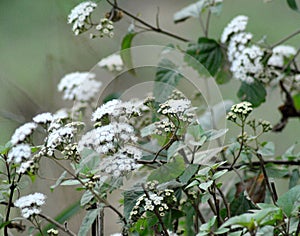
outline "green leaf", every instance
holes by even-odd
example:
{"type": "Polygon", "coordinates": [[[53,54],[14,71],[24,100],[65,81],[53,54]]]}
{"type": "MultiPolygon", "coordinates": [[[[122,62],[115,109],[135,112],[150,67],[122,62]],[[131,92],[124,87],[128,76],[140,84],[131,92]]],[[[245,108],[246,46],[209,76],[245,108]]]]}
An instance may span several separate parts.
{"type": "Polygon", "coordinates": [[[298,182],[300,177],[299,169],[294,169],[293,168],[292,173],[290,177],[289,185],[289,189],[290,189],[297,185],[298,182]]]}
{"type": "Polygon", "coordinates": [[[187,134],[188,133],[197,141],[199,141],[202,136],[204,132],[204,131],[201,126],[202,125],[196,124],[198,125],[192,125],[188,126],[187,130],[187,134]]]}
{"type": "Polygon", "coordinates": [[[254,215],[250,213],[246,213],[244,214],[232,217],[225,222],[220,228],[221,229],[222,229],[231,225],[238,225],[249,228],[249,229],[253,229],[255,226],[254,215]]]}
{"type": "Polygon", "coordinates": [[[300,93],[296,94],[293,96],[294,107],[295,105],[296,110],[298,110],[299,112],[300,108],[300,93]]]}
{"type": "Polygon", "coordinates": [[[185,7],[179,11],[175,13],[173,17],[174,23],[178,23],[186,20],[191,17],[197,18],[199,17],[201,12],[205,6],[205,0],[201,0],[197,2],[189,5],[186,7],[185,7]]]}
{"type": "Polygon", "coordinates": [[[247,212],[248,210],[253,209],[255,208],[254,204],[242,193],[230,203],[230,211],[232,216],[236,216],[247,212]]]}
{"type": "Polygon", "coordinates": [[[287,167],[282,166],[278,166],[271,163],[269,163],[265,165],[265,167],[268,177],[273,178],[281,178],[287,176],[289,176],[289,171],[287,167]]]}
{"type": "Polygon", "coordinates": [[[205,191],[207,191],[209,187],[213,184],[213,180],[209,180],[209,181],[202,183],[199,185],[199,188],[205,191]]]}
{"type": "Polygon", "coordinates": [[[146,137],[146,136],[154,134],[155,132],[156,127],[154,123],[151,124],[145,127],[140,130],[141,137],[146,137]]]}
{"type": "Polygon", "coordinates": [[[158,102],[164,102],[176,87],[182,77],[178,70],[178,66],[176,65],[171,61],[169,59],[163,58],[158,64],[158,66],[155,77],[154,92],[154,96],[158,102]]]}
{"type": "Polygon", "coordinates": [[[162,183],[170,181],[176,178],[182,174],[185,169],[185,164],[183,158],[180,156],[176,156],[169,162],[152,171],[148,178],[148,181],[156,180],[160,183],[162,183]]]}
{"type": "Polygon", "coordinates": [[[281,196],[279,198],[277,202],[278,205],[283,211],[286,215],[287,217],[291,217],[293,213],[298,211],[300,206],[300,185],[297,185],[281,196]]]}
{"type": "Polygon", "coordinates": [[[134,74],[135,72],[133,68],[133,64],[132,59],[131,50],[130,50],[133,38],[138,34],[136,33],[130,33],[126,34],[122,41],[121,46],[121,50],[120,55],[123,61],[123,62],[130,71],[131,72],[134,74]]]}
{"type": "Polygon", "coordinates": [[[55,190],[53,189],[59,186],[65,178],[67,174],[67,173],[65,170],[57,180],[55,184],[50,187],[51,191],[55,190]]]}
{"type": "Polygon", "coordinates": [[[194,164],[190,164],[185,170],[181,176],[179,177],[179,181],[184,184],[187,184],[189,181],[196,173],[198,171],[199,165],[194,164]]]}
{"type": "Polygon", "coordinates": [[[293,10],[298,11],[298,7],[296,1],[297,0],[287,0],[287,3],[289,7],[293,10]]]}
{"type": "Polygon", "coordinates": [[[220,170],[222,171],[217,171],[212,177],[213,180],[215,180],[219,178],[228,172],[228,170],[220,170]]]}
{"type": "Polygon", "coordinates": [[[174,155],[178,153],[178,151],[182,149],[185,146],[183,142],[177,141],[176,141],[168,148],[167,153],[167,159],[170,160],[174,155]]]}
{"type": "Polygon", "coordinates": [[[256,152],[262,155],[263,156],[273,156],[275,151],[275,146],[273,142],[264,142],[262,145],[261,149],[260,147],[259,150],[256,152]]]}
{"type": "Polygon", "coordinates": [[[237,95],[241,101],[246,101],[250,102],[253,106],[253,107],[257,107],[260,106],[261,103],[265,102],[266,95],[266,91],[265,88],[261,82],[255,80],[252,84],[250,84],[243,82],[242,83],[237,94],[237,95]]]}
{"type": "Polygon", "coordinates": [[[88,191],[85,191],[81,198],[80,203],[81,206],[84,206],[90,202],[94,197],[93,193],[91,191],[87,190],[88,191]]]}
{"type": "Polygon", "coordinates": [[[200,73],[202,73],[202,69],[199,65],[200,62],[208,71],[212,76],[214,76],[222,65],[223,54],[222,53],[221,47],[218,43],[218,42],[213,39],[205,38],[203,37],[198,39],[198,43],[194,44],[194,43],[189,44],[184,59],[187,63],[189,65],[199,72],[200,73]],[[196,63],[194,59],[197,59],[195,60],[199,63],[196,63]]]}
{"type": "Polygon", "coordinates": [[[123,193],[124,197],[124,215],[126,219],[128,219],[130,215],[130,213],[135,205],[137,200],[144,192],[143,190],[138,191],[136,190],[128,190],[130,191],[126,191],[123,193]]]}
{"type": "Polygon", "coordinates": [[[86,236],[96,218],[99,213],[99,208],[88,211],[88,212],[85,216],[80,227],[78,234],[78,236],[86,236]]]}

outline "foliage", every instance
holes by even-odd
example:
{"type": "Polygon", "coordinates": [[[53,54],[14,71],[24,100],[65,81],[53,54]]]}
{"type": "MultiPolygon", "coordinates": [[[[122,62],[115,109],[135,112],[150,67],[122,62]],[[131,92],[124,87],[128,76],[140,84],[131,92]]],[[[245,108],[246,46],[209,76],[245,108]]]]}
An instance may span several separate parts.
{"type": "MultiPolygon", "coordinates": [[[[0,227],[6,236],[17,229],[25,234],[58,235],[59,231],[69,235],[76,235],[66,224],[62,224],[78,211],[80,207],[86,210],[78,235],[104,235],[103,220],[105,209],[110,209],[119,217],[122,235],[300,235],[300,211],[299,158],[294,145],[279,157],[275,157],[275,143],[265,139],[264,134],[283,130],[291,118],[300,117],[300,73],[296,61],[299,51],[282,43],[300,32],[296,32],[274,45],[254,41],[252,33],[246,32],[248,16],[237,16],[226,26],[220,38],[209,38],[210,18],[215,14],[221,14],[222,0],[200,0],[174,13],[174,23],[182,23],[191,18],[199,18],[204,35],[193,41],[160,28],[158,20],[154,26],[118,5],[116,1],[106,0],[111,9],[97,22],[94,11],[98,6],[93,1],[82,2],[73,9],[68,17],[68,23],[73,25],[72,30],[76,36],[91,31],[91,38],[114,37],[114,25],[125,16],[130,18],[132,22],[121,43],[121,51],[101,60],[98,65],[112,73],[128,71],[137,77],[132,47],[136,36],[147,31],[153,31],[184,42],[184,46],[170,45],[162,51],[153,80],[154,84],[152,94],[141,99],[121,100],[118,92],[111,94],[99,106],[97,99],[99,92],[105,81],[98,81],[95,72],[74,72],[63,77],[58,85],[58,90],[63,93],[63,99],[73,101],[73,108],[64,108],[52,113],[47,112],[37,115],[29,122],[16,129],[10,141],[0,148],[0,158],[2,162],[0,197],[3,209],[0,219],[0,227]],[[209,78],[213,78],[216,83],[222,84],[232,79],[239,80],[240,87],[236,94],[240,102],[231,106],[226,119],[239,129],[239,134],[222,143],[228,129],[217,127],[218,120],[223,120],[222,113],[231,102],[226,101],[207,107],[189,94],[185,94],[177,88],[185,78],[185,67],[196,73],[198,80],[206,84],[206,93],[210,94],[209,78]],[[39,193],[22,196],[25,179],[36,181],[45,167],[41,162],[45,159],[52,162],[64,170],[56,183],[48,187],[53,191],[59,187],[70,186],[81,193],[81,199],[54,219],[42,212],[42,206],[47,202],[45,194],[39,193]],[[253,115],[253,111],[268,99],[267,95],[276,89],[283,93],[283,104],[279,108],[282,118],[275,126],[253,115]],[[289,190],[279,197],[273,179],[289,178],[289,190]],[[110,203],[109,194],[115,194],[122,190],[121,201],[122,209],[110,203]],[[180,51],[182,59],[179,63],[171,54],[175,51],[180,51]],[[33,226],[26,229],[21,221],[29,221],[33,226]],[[15,217],[10,213],[15,208],[22,213],[15,217]],[[131,186],[125,189],[124,180],[130,180],[131,186]]],[[[299,11],[295,0],[287,0],[287,5],[294,11],[299,11]]]]}

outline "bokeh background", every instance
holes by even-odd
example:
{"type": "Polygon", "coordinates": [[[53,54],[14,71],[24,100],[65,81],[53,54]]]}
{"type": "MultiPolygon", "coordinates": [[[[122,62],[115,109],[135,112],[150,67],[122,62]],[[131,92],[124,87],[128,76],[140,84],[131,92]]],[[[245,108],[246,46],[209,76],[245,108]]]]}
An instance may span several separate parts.
{"type": "MultiPolygon", "coordinates": [[[[6,143],[16,128],[38,113],[45,111],[53,112],[64,105],[56,88],[58,82],[65,74],[76,71],[88,71],[102,58],[120,49],[120,43],[127,30],[131,20],[125,17],[121,22],[116,23],[115,37],[111,39],[106,38],[89,40],[89,33],[75,37],[66,21],[68,13],[80,0],[0,0],[0,140],[0,144],[6,143]]],[[[240,14],[249,15],[248,31],[253,33],[256,41],[265,37],[268,43],[272,44],[298,29],[300,25],[300,14],[291,10],[283,0],[264,1],[260,0],[224,0],[222,13],[218,16],[213,16],[209,33],[212,38],[219,38],[223,29],[232,18],[240,14]]],[[[161,27],[170,31],[194,40],[202,35],[199,21],[194,19],[175,25],[172,20],[174,12],[194,1],[178,0],[123,0],[118,3],[134,14],[138,14],[145,20],[155,24],[155,16],[159,5],[161,27]]],[[[50,165],[43,174],[46,179],[40,183],[35,183],[31,188],[35,191],[42,191],[50,194],[48,204],[52,206],[50,215],[55,216],[62,208],[75,201],[79,197],[71,194],[68,189],[57,190],[55,198],[51,200],[51,194],[45,185],[51,183],[51,178],[55,178],[61,172],[50,165]]],[[[299,120],[295,119],[290,121],[282,133],[275,135],[270,134],[268,138],[276,143],[276,152],[278,156],[287,149],[289,145],[299,140],[299,120]]],[[[281,104],[281,95],[275,90],[268,96],[267,101],[256,112],[258,116],[275,123],[280,119],[280,115],[277,111],[277,107],[281,104]]],[[[182,42],[152,32],[138,35],[134,40],[133,45],[145,45],[149,44],[166,45],[170,42],[183,46],[182,42]]],[[[230,83],[220,86],[224,98],[237,101],[236,95],[231,91],[236,91],[240,83],[233,79],[230,83]]],[[[101,17],[110,10],[109,5],[101,1],[95,14],[101,17]]],[[[300,47],[300,35],[286,42],[298,48],[300,47]]],[[[72,221],[75,226],[80,224],[80,216],[76,216],[72,221]]],[[[228,136],[234,135],[237,130],[230,130],[228,136]]]]}

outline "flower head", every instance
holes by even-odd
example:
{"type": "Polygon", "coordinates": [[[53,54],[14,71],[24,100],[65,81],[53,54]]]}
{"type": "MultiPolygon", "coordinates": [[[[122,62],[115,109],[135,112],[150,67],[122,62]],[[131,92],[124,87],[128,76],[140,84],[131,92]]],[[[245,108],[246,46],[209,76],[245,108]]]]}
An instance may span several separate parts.
{"type": "Polygon", "coordinates": [[[19,208],[21,209],[22,216],[25,218],[28,218],[33,215],[42,213],[40,207],[45,204],[45,201],[46,197],[44,194],[40,193],[35,193],[25,196],[24,196],[15,201],[14,205],[19,208]]]}
{"type": "Polygon", "coordinates": [[[280,45],[275,47],[274,47],[272,51],[272,55],[269,59],[268,61],[268,65],[277,67],[275,66],[281,67],[284,65],[285,59],[287,59],[296,54],[296,50],[294,47],[286,45],[280,45]]]}
{"type": "Polygon", "coordinates": [[[58,90],[63,92],[64,94],[63,98],[66,100],[75,100],[83,102],[87,102],[93,99],[96,94],[98,93],[102,83],[98,81],[94,80],[95,76],[95,74],[87,72],[76,72],[65,75],[64,77],[63,77],[58,85],[58,90]]]}
{"type": "Polygon", "coordinates": [[[246,16],[241,15],[236,17],[225,27],[225,28],[222,34],[221,38],[221,42],[224,43],[228,41],[230,37],[234,34],[236,34],[245,30],[248,22],[248,17],[246,16]]]}
{"type": "Polygon", "coordinates": [[[98,64],[101,67],[106,68],[110,71],[121,71],[123,68],[123,62],[121,56],[118,54],[113,54],[107,57],[102,59],[98,64]]]}
{"type": "Polygon", "coordinates": [[[93,11],[97,6],[97,4],[91,1],[87,1],[79,4],[71,10],[71,12],[68,16],[68,22],[69,24],[73,24],[73,28],[72,29],[75,35],[77,35],[81,33],[87,31],[86,26],[89,22],[88,23],[89,18],[93,11]]]}
{"type": "Polygon", "coordinates": [[[30,122],[23,125],[16,129],[11,139],[11,143],[14,145],[15,145],[23,141],[32,134],[35,129],[37,128],[37,124],[33,123],[34,122],[30,122]]]}
{"type": "Polygon", "coordinates": [[[42,113],[37,115],[34,117],[33,116],[33,121],[38,124],[44,124],[51,123],[53,119],[53,115],[51,113],[47,112],[46,113],[42,113]]]}
{"type": "Polygon", "coordinates": [[[31,157],[31,147],[27,144],[18,144],[10,150],[8,154],[8,158],[7,161],[10,162],[16,163],[20,163],[27,160],[31,157]]]}
{"type": "Polygon", "coordinates": [[[227,116],[227,120],[228,119],[235,122],[237,118],[240,118],[241,121],[244,121],[249,115],[253,110],[252,105],[250,102],[245,101],[240,103],[239,103],[232,106],[230,111],[227,116]]]}

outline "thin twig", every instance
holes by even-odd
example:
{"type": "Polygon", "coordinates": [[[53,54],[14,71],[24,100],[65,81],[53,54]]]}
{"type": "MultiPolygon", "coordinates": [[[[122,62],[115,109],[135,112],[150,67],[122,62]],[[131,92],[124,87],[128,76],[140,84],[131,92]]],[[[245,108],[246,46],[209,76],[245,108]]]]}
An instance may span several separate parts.
{"type": "Polygon", "coordinates": [[[300,33],[300,29],[298,29],[298,30],[291,34],[285,37],[277,42],[270,47],[273,48],[283,43],[293,37],[300,33]]]}
{"type": "Polygon", "coordinates": [[[150,29],[155,32],[166,35],[173,38],[177,39],[184,42],[190,42],[190,40],[182,37],[178,35],[172,33],[164,30],[160,28],[154,26],[136,16],[122,8],[116,5],[109,0],[106,1],[110,4],[110,5],[116,9],[120,10],[121,11],[126,15],[138,22],[142,24],[150,29]]]}
{"type": "Polygon", "coordinates": [[[50,223],[56,226],[66,233],[67,234],[71,236],[76,236],[76,234],[63,225],[54,220],[50,217],[41,213],[37,214],[42,218],[43,218],[49,222],[50,223]]]}
{"type": "Polygon", "coordinates": [[[227,217],[230,218],[231,216],[230,206],[224,194],[221,189],[217,186],[216,187],[222,199],[226,209],[227,213],[227,217]]]}

